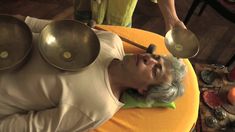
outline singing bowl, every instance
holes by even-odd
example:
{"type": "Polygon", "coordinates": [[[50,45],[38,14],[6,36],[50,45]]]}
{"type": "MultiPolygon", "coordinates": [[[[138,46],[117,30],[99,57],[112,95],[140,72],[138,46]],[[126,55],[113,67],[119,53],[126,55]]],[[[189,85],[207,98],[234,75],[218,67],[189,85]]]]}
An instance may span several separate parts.
{"type": "Polygon", "coordinates": [[[23,63],[29,54],[32,48],[32,35],[31,31],[27,25],[22,21],[12,16],[4,15],[0,15],[0,70],[8,70],[12,68],[16,68],[19,65],[23,63]]]}
{"type": "Polygon", "coordinates": [[[190,58],[196,56],[199,51],[199,41],[197,37],[189,30],[181,28],[174,28],[170,30],[166,33],[165,38],[166,39],[164,39],[166,47],[173,56],[180,58],[190,58]]]}
{"type": "Polygon", "coordinates": [[[60,21],[56,21],[51,23],[46,26],[45,27],[40,34],[39,41],[39,50],[42,56],[47,62],[53,66],[62,70],[71,71],[78,71],[83,69],[93,63],[97,57],[99,53],[100,49],[100,44],[98,38],[94,32],[91,28],[80,22],[73,20],[62,20],[60,21]]]}

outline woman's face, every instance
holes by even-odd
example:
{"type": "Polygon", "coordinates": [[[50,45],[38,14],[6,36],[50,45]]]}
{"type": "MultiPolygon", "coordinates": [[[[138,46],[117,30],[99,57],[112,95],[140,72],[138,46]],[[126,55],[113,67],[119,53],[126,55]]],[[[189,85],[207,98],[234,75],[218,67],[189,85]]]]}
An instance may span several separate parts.
{"type": "Polygon", "coordinates": [[[140,93],[144,93],[144,91],[146,91],[149,85],[158,84],[163,83],[161,82],[169,81],[169,69],[166,63],[165,64],[165,59],[161,56],[157,55],[153,55],[146,53],[142,54],[132,55],[126,55],[123,60],[123,67],[125,71],[126,75],[130,80],[127,81],[132,81],[136,84],[136,88],[140,93]]]}

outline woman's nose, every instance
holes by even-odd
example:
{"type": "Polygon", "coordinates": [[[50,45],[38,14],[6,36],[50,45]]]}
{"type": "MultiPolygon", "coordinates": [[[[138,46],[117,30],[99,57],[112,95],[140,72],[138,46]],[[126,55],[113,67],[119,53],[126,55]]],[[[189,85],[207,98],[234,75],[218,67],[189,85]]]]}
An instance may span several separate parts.
{"type": "Polygon", "coordinates": [[[150,56],[144,56],[144,61],[146,65],[155,65],[157,62],[155,59],[150,56]]]}

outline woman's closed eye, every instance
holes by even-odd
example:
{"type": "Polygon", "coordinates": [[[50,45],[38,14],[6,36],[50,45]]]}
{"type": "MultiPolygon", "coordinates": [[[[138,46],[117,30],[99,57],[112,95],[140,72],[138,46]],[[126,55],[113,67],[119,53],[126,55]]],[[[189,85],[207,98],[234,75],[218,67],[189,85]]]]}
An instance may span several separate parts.
{"type": "Polygon", "coordinates": [[[152,69],[152,73],[154,78],[158,77],[157,76],[157,73],[160,73],[162,70],[162,65],[160,64],[155,64],[153,68],[152,69]]]}

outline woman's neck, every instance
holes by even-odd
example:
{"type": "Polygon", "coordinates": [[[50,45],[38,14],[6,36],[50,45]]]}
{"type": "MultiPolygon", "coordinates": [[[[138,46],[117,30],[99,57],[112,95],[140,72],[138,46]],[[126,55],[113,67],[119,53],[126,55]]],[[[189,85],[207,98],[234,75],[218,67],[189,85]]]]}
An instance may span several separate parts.
{"type": "Polygon", "coordinates": [[[125,91],[127,88],[124,83],[125,82],[123,76],[122,72],[121,61],[117,59],[115,59],[109,64],[108,69],[108,71],[110,84],[112,91],[116,98],[117,97],[119,99],[123,91],[125,91]]]}

